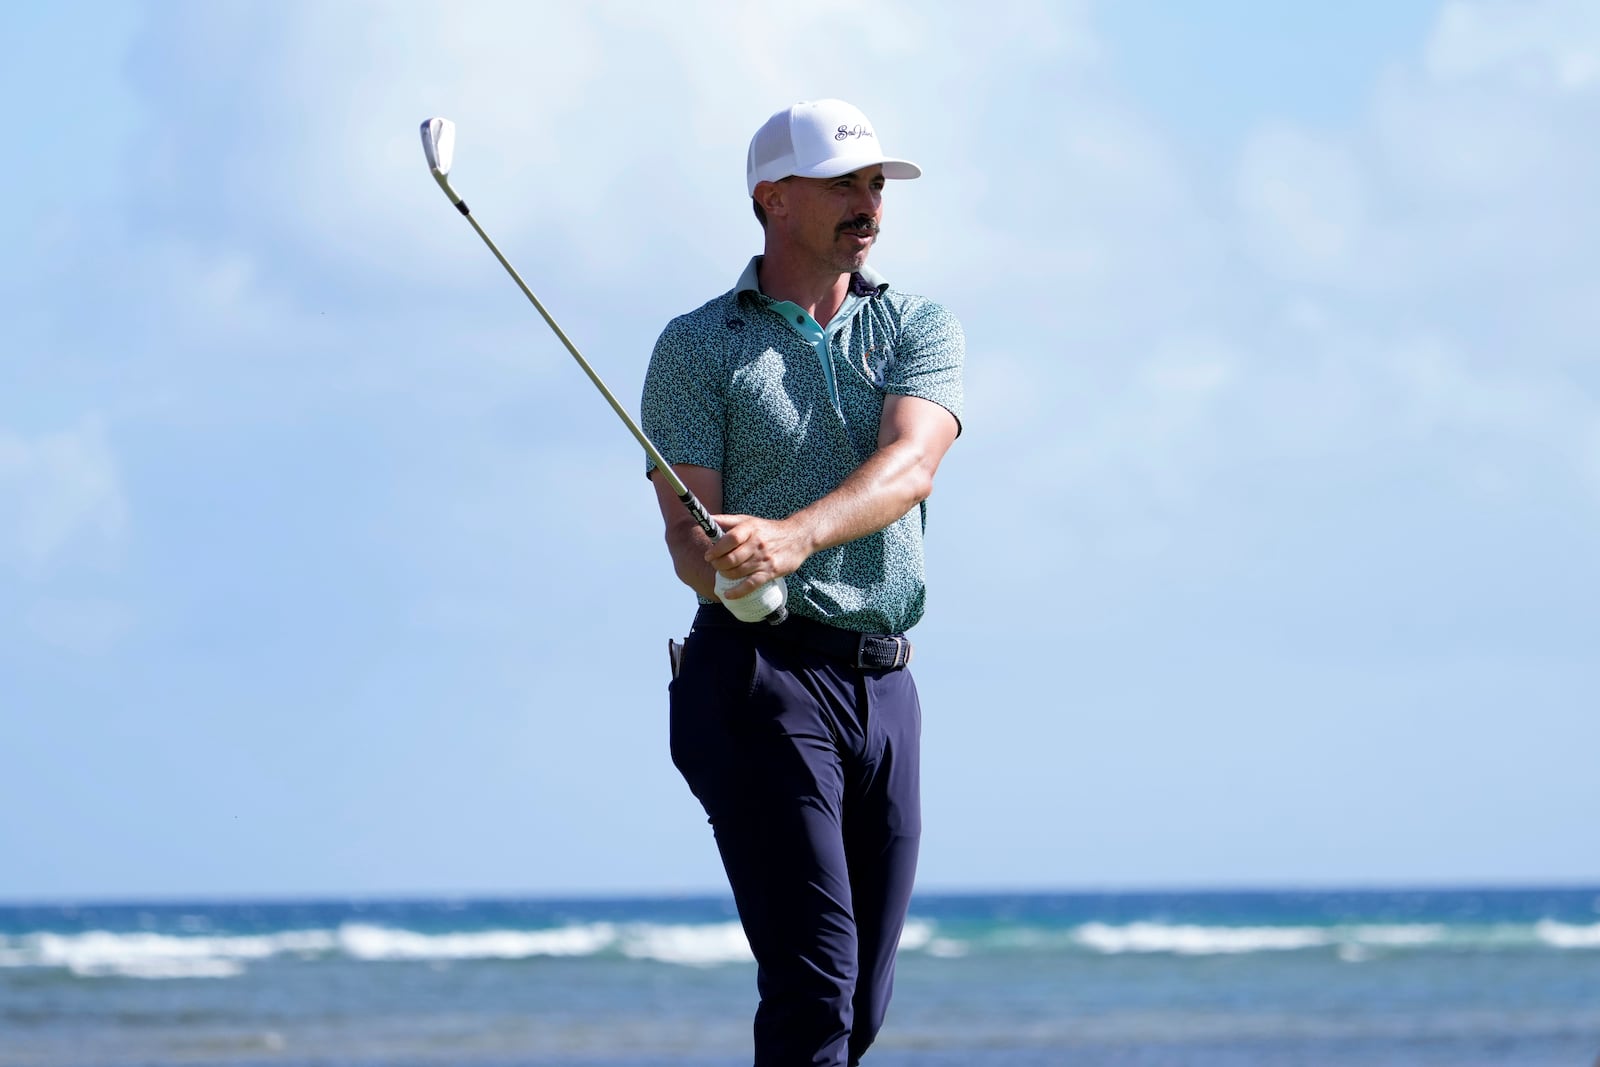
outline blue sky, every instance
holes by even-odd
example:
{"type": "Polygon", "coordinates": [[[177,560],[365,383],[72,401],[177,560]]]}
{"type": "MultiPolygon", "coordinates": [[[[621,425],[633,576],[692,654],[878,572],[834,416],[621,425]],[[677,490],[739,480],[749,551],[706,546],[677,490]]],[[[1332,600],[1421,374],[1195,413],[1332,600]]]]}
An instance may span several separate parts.
{"type": "Polygon", "coordinates": [[[1596,881],[1600,670],[1600,256],[1600,15],[1580,1],[1355,4],[1270,18],[1250,4],[878,5],[815,4],[778,35],[753,6],[601,4],[538,12],[520,5],[180,4],[7,8],[1,88],[13,103],[0,289],[0,858],[0,898],[431,892],[556,893],[720,890],[710,831],[666,756],[665,639],[686,629],[693,601],[674,581],[633,442],[427,176],[415,130],[432,113],[458,122],[456,188],[616,392],[632,404],[661,324],[729,286],[760,240],[742,191],[744,144],[767,114],[794,99],[841,95],[867,110],[890,150],[922,163],[926,178],[892,187],[876,267],[955,310],[969,337],[968,418],[930,506],[930,613],[915,633],[926,721],[924,889],[1596,881]]]}

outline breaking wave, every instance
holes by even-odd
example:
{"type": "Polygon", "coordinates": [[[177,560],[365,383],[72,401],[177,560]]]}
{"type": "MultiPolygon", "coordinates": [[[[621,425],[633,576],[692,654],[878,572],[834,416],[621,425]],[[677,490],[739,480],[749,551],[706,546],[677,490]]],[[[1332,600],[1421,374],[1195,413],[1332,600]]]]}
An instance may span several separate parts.
{"type": "MultiPolygon", "coordinates": [[[[94,930],[68,934],[41,932],[0,936],[0,968],[59,969],[82,978],[184,979],[236,977],[252,965],[273,961],[309,963],[340,961],[359,963],[426,962],[435,964],[597,957],[695,967],[749,963],[753,957],[737,921],[693,923],[613,922],[570,923],[542,928],[423,931],[364,922],[346,922],[332,928],[291,930],[260,934],[120,932],[94,930]]],[[[1054,926],[994,923],[948,924],[913,918],[902,935],[901,952],[946,960],[1004,954],[1102,956],[1137,954],[1204,956],[1333,950],[1341,960],[1357,962],[1401,951],[1600,951],[1600,925],[1549,921],[1476,925],[1425,923],[1317,925],[1214,925],[1144,921],[1054,926]]]]}

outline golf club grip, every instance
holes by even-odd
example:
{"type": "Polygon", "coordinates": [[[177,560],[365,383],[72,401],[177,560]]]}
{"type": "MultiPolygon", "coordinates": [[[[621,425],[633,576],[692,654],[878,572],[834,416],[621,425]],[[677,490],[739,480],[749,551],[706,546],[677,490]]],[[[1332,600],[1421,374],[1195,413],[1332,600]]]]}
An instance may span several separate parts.
{"type": "Polygon", "coordinates": [[[713,541],[720,539],[723,531],[707,511],[704,506],[688,488],[684,487],[678,497],[702,530],[713,541]]]}

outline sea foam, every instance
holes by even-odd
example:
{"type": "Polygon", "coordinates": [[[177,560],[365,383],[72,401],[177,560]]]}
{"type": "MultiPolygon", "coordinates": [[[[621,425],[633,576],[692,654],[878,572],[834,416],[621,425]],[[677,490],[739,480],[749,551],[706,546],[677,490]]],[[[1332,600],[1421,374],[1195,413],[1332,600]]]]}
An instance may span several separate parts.
{"type": "Polygon", "coordinates": [[[1161,952],[1191,955],[1291,950],[1320,946],[1329,943],[1329,930],[1313,927],[1220,927],[1193,925],[1176,925],[1152,922],[1136,922],[1118,926],[1090,922],[1077,928],[1076,939],[1085,946],[1101,953],[1154,953],[1161,952]]]}
{"type": "Polygon", "coordinates": [[[736,922],[707,925],[666,925],[640,924],[625,931],[621,945],[622,953],[630,958],[696,966],[746,962],[754,959],[741,926],[736,922]]]}
{"type": "Polygon", "coordinates": [[[462,960],[516,960],[541,957],[593,956],[616,942],[616,927],[606,922],[527,931],[499,930],[429,934],[365,924],[346,923],[338,929],[337,940],[339,949],[350,958],[367,961],[414,960],[439,961],[462,960]]]}
{"type": "Polygon", "coordinates": [[[1552,920],[1542,920],[1535,924],[1535,933],[1539,940],[1555,948],[1568,949],[1600,949],[1600,923],[1589,925],[1578,925],[1563,923],[1552,920]]]}
{"type": "Polygon", "coordinates": [[[1422,947],[1444,943],[1449,933],[1443,924],[1372,924],[1337,926],[1215,926],[1145,921],[1121,925],[1088,922],[1073,932],[1078,944],[1100,953],[1169,953],[1181,955],[1204,955],[1291,951],[1332,946],[1338,948],[1345,959],[1356,960],[1367,958],[1369,950],[1422,947]]]}
{"type": "Polygon", "coordinates": [[[0,967],[61,968],[79,977],[123,977],[151,979],[232,977],[242,972],[246,962],[286,954],[319,954],[334,948],[332,932],[310,930],[255,936],[175,936],[145,932],[123,933],[88,931],[77,934],[36,933],[9,939],[0,938],[0,967]]]}

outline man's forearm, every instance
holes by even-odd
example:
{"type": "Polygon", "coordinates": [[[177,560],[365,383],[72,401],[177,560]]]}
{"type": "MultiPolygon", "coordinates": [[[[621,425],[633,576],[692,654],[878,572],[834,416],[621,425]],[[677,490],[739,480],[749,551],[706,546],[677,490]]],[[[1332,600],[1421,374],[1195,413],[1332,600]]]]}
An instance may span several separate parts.
{"type": "Polygon", "coordinates": [[[878,450],[833,491],[807,507],[793,514],[788,521],[802,531],[808,555],[873,534],[894,523],[931,494],[934,479],[926,450],[914,439],[903,439],[878,450]]]}
{"type": "MultiPolygon", "coordinates": [[[[741,596],[774,579],[793,574],[815,553],[866,537],[890,526],[931,494],[935,472],[960,427],[946,410],[917,397],[891,397],[884,406],[878,448],[830,493],[783,519],[717,514],[725,535],[713,544],[702,537],[697,543],[716,573],[709,575],[714,593],[717,573],[740,583],[728,595],[741,596]]],[[[687,534],[681,531],[676,539],[669,533],[680,580],[704,593],[705,574],[693,569],[687,534]]],[[[708,489],[715,487],[719,503],[721,484],[705,478],[708,489]]],[[[687,520],[679,519],[672,526],[686,525],[687,520]]],[[[664,513],[671,512],[662,496],[664,513]]]]}
{"type": "Polygon", "coordinates": [[[689,521],[670,525],[666,532],[666,539],[677,577],[697,593],[709,599],[715,599],[716,569],[704,558],[711,541],[695,522],[689,521]]]}

